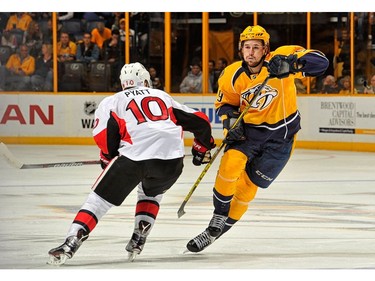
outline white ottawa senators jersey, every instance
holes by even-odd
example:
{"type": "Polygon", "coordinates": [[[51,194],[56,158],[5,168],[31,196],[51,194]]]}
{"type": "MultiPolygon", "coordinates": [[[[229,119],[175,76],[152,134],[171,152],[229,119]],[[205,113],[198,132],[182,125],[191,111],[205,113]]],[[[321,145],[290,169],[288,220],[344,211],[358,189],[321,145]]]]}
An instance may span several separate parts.
{"type": "Polygon", "coordinates": [[[112,96],[104,98],[95,112],[95,126],[93,131],[94,139],[103,153],[107,154],[112,158],[119,154],[136,161],[151,159],[173,159],[183,157],[184,153],[184,148],[183,133],[184,129],[190,131],[204,144],[209,145],[211,134],[211,127],[207,116],[202,113],[180,104],[164,91],[143,87],[136,87],[119,92],[112,96]]]}

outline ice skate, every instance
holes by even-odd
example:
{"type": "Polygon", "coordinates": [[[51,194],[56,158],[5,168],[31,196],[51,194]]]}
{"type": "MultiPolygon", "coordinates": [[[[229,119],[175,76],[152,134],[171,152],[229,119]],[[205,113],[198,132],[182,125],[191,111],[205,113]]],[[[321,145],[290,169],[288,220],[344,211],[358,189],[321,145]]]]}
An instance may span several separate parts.
{"type": "Polygon", "coordinates": [[[143,221],[139,221],[139,228],[134,231],[131,238],[126,247],[126,251],[128,252],[128,260],[132,262],[136,257],[138,255],[142,252],[147,236],[149,233],[151,228],[151,224],[147,222],[143,221]]]}
{"type": "Polygon", "coordinates": [[[77,236],[71,236],[67,238],[63,244],[58,247],[51,249],[48,253],[50,257],[50,259],[47,263],[47,264],[56,265],[61,265],[65,263],[67,259],[71,259],[75,253],[82,244],[88,237],[89,235],[81,229],[81,230],[78,231],[77,236]]]}
{"type": "Polygon", "coordinates": [[[187,250],[191,252],[199,252],[203,250],[214,242],[219,236],[225,224],[225,221],[227,217],[225,216],[214,214],[206,230],[201,233],[187,243],[187,250]]]}

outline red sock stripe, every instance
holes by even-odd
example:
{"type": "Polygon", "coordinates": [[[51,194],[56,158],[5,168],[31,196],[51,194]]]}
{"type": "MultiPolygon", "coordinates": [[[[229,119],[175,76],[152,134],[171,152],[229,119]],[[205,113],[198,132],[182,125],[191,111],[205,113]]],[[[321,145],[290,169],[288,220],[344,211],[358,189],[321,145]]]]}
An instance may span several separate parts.
{"type": "Polygon", "coordinates": [[[98,222],[96,216],[91,212],[87,210],[81,209],[76,216],[73,222],[79,224],[83,226],[91,232],[96,226],[98,222]]]}
{"type": "Polygon", "coordinates": [[[157,202],[145,200],[146,201],[140,201],[137,203],[136,210],[136,215],[141,213],[144,214],[149,214],[153,217],[156,218],[157,215],[159,210],[159,205],[157,202]]]}

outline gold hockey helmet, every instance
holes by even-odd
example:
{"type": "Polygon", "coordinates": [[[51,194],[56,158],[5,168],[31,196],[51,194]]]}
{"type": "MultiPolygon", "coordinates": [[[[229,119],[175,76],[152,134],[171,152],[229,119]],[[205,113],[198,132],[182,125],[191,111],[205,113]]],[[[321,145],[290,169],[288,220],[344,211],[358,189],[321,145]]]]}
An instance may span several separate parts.
{"type": "Polygon", "coordinates": [[[264,28],[259,25],[254,25],[256,26],[250,26],[246,27],[240,35],[239,45],[239,49],[241,49],[243,40],[244,41],[251,40],[263,40],[265,45],[269,46],[270,35],[268,34],[264,28]]]}

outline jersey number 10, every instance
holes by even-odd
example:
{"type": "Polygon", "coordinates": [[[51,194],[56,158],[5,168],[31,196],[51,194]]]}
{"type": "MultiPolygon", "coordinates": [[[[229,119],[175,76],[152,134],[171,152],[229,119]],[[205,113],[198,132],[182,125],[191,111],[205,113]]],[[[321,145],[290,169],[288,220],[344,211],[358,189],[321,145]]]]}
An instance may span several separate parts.
{"type": "Polygon", "coordinates": [[[147,122],[146,116],[150,121],[155,121],[166,120],[169,118],[169,114],[168,109],[166,105],[163,100],[157,97],[146,97],[141,100],[141,103],[140,107],[134,99],[130,101],[126,109],[131,111],[139,124],[147,122]],[[152,107],[152,112],[151,110],[152,107]]]}

